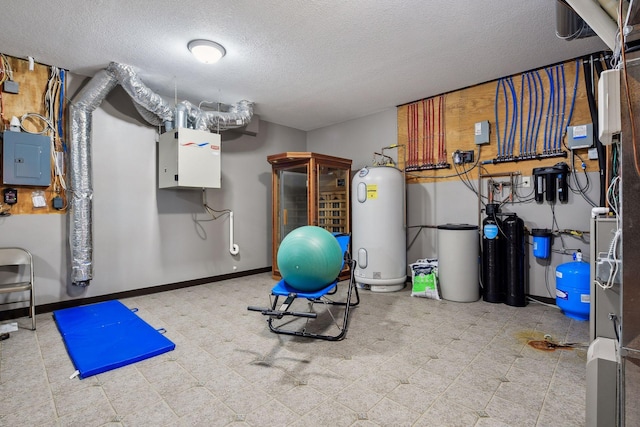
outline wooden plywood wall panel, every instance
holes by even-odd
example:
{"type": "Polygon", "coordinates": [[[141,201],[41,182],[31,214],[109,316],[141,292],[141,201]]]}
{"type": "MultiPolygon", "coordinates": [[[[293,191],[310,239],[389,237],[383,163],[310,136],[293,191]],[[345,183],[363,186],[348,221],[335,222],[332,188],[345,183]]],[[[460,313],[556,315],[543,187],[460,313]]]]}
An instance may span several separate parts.
{"type": "MultiPolygon", "coordinates": [[[[486,83],[441,95],[444,99],[444,133],[446,152],[446,162],[450,164],[450,168],[414,171],[407,174],[407,182],[420,182],[434,179],[453,180],[458,179],[456,173],[463,170],[464,165],[468,170],[472,164],[459,165],[457,169],[453,166],[452,153],[457,150],[465,151],[473,150],[475,159],[480,148],[480,165],[469,172],[469,178],[477,178],[478,171],[482,169],[482,174],[499,174],[513,172],[520,172],[524,175],[530,175],[533,168],[550,166],[563,161],[571,166],[571,158],[556,157],[491,164],[481,164],[485,161],[498,158],[498,136],[496,132],[496,118],[495,109],[497,80],[486,83]],[[476,145],[474,136],[475,124],[487,120],[490,126],[490,143],[480,147],[476,145]]],[[[401,147],[399,166],[403,169],[407,163],[404,159],[411,159],[409,136],[416,133],[415,126],[411,126],[413,115],[417,110],[418,120],[417,135],[419,141],[423,141],[427,127],[422,120],[426,103],[422,100],[398,107],[398,142],[401,147]],[[402,155],[403,150],[407,155],[402,155]]],[[[573,114],[570,123],[566,123],[564,127],[592,123],[587,99],[581,60],[578,66],[578,77],[573,114]]],[[[564,82],[566,102],[565,121],[573,98],[574,84],[576,80],[576,61],[568,61],[557,66],[564,68],[564,82]]],[[[540,69],[540,73],[544,90],[545,101],[544,114],[538,135],[537,153],[543,152],[546,105],[549,99],[550,87],[545,69],[540,69]]],[[[500,139],[503,139],[505,118],[504,99],[501,91],[498,100],[498,116],[500,139]]],[[[587,149],[579,149],[575,151],[587,162],[587,171],[597,170],[597,161],[587,160],[587,149]]],[[[520,103],[522,74],[511,76],[515,91],[520,103]]],[[[517,156],[520,150],[520,132],[519,124],[516,130],[513,154],[517,156]]],[[[525,82],[523,101],[528,110],[528,88],[525,82]]],[[[419,157],[423,151],[421,142],[419,142],[419,157]]],[[[560,148],[571,155],[564,145],[560,148]]],[[[511,97],[509,89],[506,93],[511,97]]],[[[526,128],[525,121],[522,128],[526,128]]],[[[431,99],[437,100],[440,96],[431,99]]]]}
{"type": "MultiPolygon", "coordinates": [[[[33,70],[29,70],[29,61],[8,56],[13,72],[13,80],[19,84],[19,94],[2,92],[2,112],[3,124],[2,129],[9,126],[9,122],[14,115],[19,118],[28,113],[36,113],[45,116],[45,95],[50,73],[50,67],[35,62],[33,70]]],[[[2,192],[5,188],[14,188],[18,190],[18,202],[10,208],[9,213],[14,214],[32,214],[65,213],[66,209],[54,209],[52,205],[53,196],[61,196],[66,207],[66,195],[59,187],[56,192],[54,184],[48,187],[37,187],[14,185],[0,185],[0,203],[2,192]],[[43,191],[47,206],[35,208],[32,201],[32,195],[33,191],[43,191]]],[[[23,125],[26,130],[32,132],[41,132],[45,125],[40,119],[28,119],[23,121],[23,125]]],[[[57,151],[62,151],[62,144],[59,138],[54,141],[57,151]]],[[[8,206],[2,205],[2,211],[6,211],[8,206]]]]}

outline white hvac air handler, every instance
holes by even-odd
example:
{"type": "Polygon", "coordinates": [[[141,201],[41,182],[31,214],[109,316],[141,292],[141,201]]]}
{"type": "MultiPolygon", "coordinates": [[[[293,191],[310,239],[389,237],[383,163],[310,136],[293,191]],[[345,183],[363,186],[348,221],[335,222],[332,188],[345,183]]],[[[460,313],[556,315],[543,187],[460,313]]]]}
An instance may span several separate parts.
{"type": "Polygon", "coordinates": [[[391,292],[403,289],[406,281],[406,234],[404,218],[404,185],[402,172],[392,167],[383,166],[379,167],[364,167],[354,177],[352,183],[352,255],[357,262],[354,271],[355,280],[358,287],[377,292],[391,292]]]}

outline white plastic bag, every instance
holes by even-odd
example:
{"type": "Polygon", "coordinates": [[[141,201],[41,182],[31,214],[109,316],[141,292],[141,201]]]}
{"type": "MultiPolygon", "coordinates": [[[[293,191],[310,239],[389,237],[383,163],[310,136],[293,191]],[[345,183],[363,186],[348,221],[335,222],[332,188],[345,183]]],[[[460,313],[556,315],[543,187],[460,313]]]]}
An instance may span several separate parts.
{"type": "Polygon", "coordinates": [[[438,263],[437,259],[420,259],[410,265],[412,278],[412,291],[411,296],[421,297],[439,300],[441,299],[439,288],[438,273],[438,263]]]}

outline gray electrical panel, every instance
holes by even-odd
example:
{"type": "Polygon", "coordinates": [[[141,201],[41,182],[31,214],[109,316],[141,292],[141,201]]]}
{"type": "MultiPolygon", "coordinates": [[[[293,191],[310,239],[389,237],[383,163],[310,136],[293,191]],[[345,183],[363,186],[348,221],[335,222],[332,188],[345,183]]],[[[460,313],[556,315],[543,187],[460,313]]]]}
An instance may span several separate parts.
{"type": "Polygon", "coordinates": [[[490,143],[490,129],[488,121],[483,121],[475,123],[474,133],[475,143],[477,145],[481,145],[490,143]]]}
{"type": "Polygon", "coordinates": [[[590,123],[582,125],[572,126],[567,127],[567,145],[569,149],[589,148],[593,146],[593,125],[590,123]]]}
{"type": "Polygon", "coordinates": [[[3,145],[3,157],[2,168],[3,184],[8,185],[17,185],[40,186],[48,187],[51,183],[51,162],[50,158],[51,142],[50,137],[45,135],[6,131],[2,133],[3,145]]]}

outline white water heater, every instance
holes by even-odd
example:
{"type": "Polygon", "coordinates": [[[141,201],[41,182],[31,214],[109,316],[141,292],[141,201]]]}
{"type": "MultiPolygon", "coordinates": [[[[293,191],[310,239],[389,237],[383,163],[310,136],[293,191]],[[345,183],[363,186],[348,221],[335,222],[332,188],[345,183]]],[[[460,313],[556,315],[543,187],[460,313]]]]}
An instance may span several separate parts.
{"type": "Polygon", "coordinates": [[[389,292],[403,289],[406,281],[406,233],[404,219],[404,185],[402,173],[397,168],[383,166],[379,167],[364,167],[354,177],[352,183],[352,256],[356,261],[354,272],[355,280],[359,287],[378,292],[389,292]]]}

